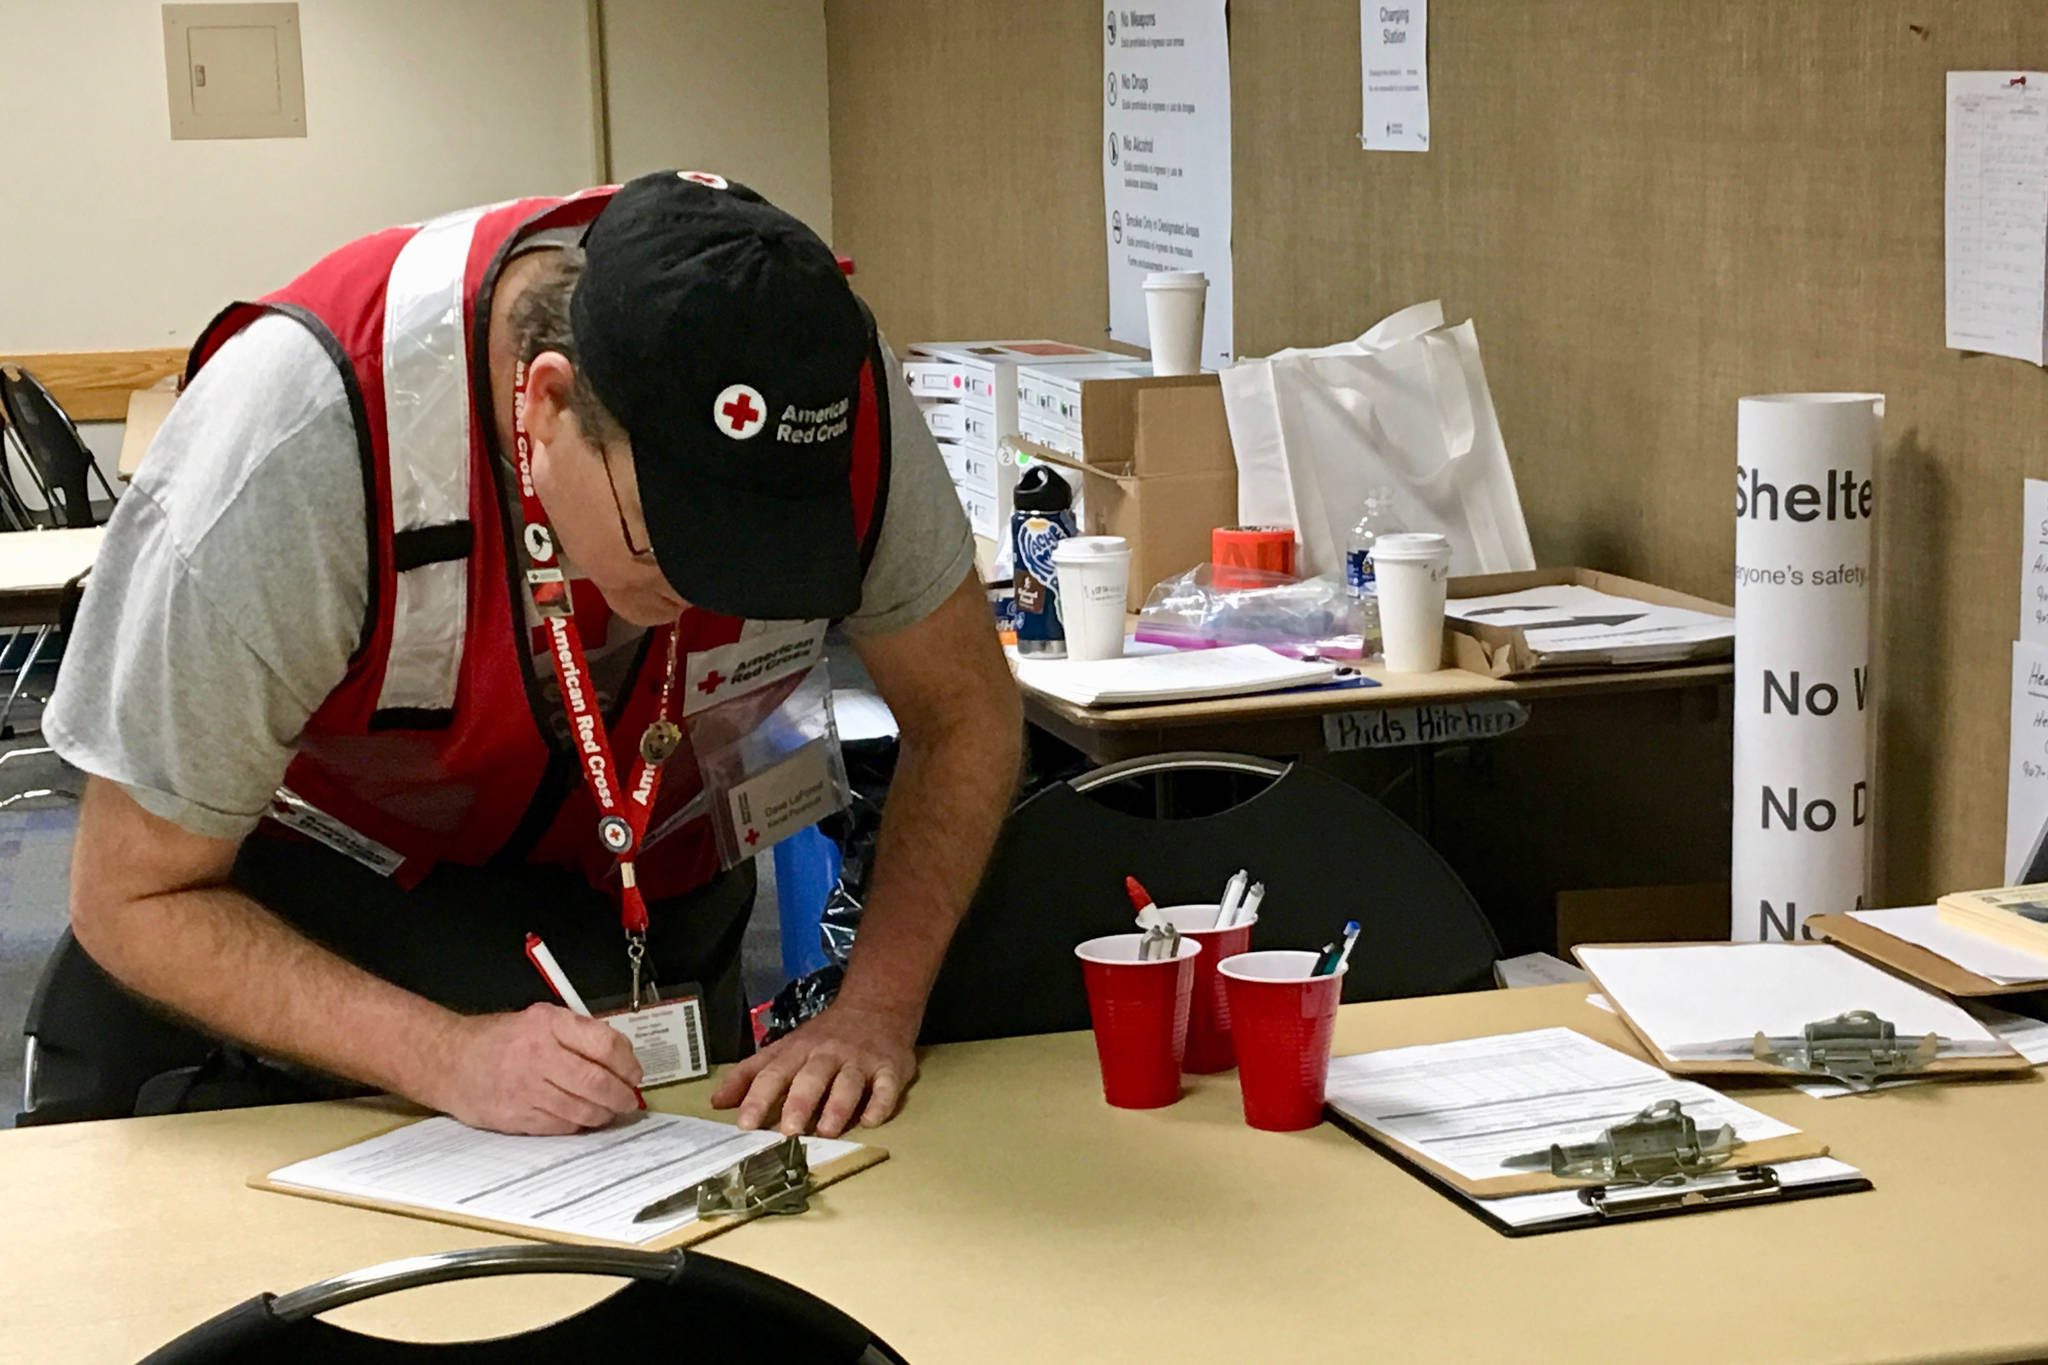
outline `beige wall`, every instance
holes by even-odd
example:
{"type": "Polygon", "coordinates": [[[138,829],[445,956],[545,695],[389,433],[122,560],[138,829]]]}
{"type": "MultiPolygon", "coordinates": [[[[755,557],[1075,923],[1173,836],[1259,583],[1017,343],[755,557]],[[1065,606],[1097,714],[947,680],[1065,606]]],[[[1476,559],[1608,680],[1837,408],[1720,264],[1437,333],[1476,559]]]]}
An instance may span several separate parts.
{"type": "MultiPolygon", "coordinates": [[[[1424,155],[1359,152],[1359,7],[1355,0],[1235,0],[1230,4],[1237,344],[1248,355],[1348,336],[1399,306],[1440,296],[1451,318],[1474,317],[1540,562],[1599,566],[1726,600],[1732,595],[1735,407],[1742,394],[1803,389],[1877,390],[1888,396],[1878,498],[1876,877],[1880,905],[1998,881],[2005,807],[2010,649],[2017,619],[2022,476],[2048,477],[2048,385],[2038,367],[1946,350],[1943,323],[1943,74],[1950,69],[2037,69],[2048,60],[2048,5],[2036,0],[1462,0],[1430,14],[1431,151],[1424,155]]],[[[1078,0],[831,0],[831,86],[839,246],[860,258],[864,291],[895,335],[1045,335],[1093,341],[1106,319],[1099,174],[1102,4],[1078,0]]],[[[1575,818],[1580,798],[1561,787],[1552,807],[1575,818]]],[[[1671,771],[1672,755],[1644,750],[1651,771],[1671,771]]]]}
{"type": "Polygon", "coordinates": [[[0,350],[123,349],[182,344],[225,302],[279,286],[323,252],[364,232],[470,204],[581,187],[595,176],[584,0],[300,0],[308,133],[303,139],[172,142],[169,135],[160,6],[152,0],[0,0],[0,124],[9,130],[7,168],[0,203],[0,257],[8,264],[0,298],[0,350]]]}
{"type": "Polygon", "coordinates": [[[711,170],[746,183],[832,241],[832,195],[827,125],[826,40],[822,0],[603,0],[613,176],[622,180],[647,171],[674,167],[711,170]]]}

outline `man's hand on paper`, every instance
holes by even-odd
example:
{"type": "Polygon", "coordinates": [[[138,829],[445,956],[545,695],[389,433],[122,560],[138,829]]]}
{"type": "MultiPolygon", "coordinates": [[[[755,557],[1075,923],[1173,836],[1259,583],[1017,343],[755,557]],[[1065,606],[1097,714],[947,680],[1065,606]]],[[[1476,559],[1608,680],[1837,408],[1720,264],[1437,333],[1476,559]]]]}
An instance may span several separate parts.
{"type": "Polygon", "coordinates": [[[535,1004],[519,1012],[457,1017],[439,1073],[442,1081],[419,1098],[469,1126],[511,1134],[556,1135],[597,1128],[641,1107],[637,1089],[642,1070],[625,1037],[608,1025],[551,1004],[535,1004]]]}
{"type": "Polygon", "coordinates": [[[799,1135],[813,1128],[820,1137],[837,1137],[855,1123],[874,1128],[891,1118],[918,1069],[914,1048],[918,1016],[848,1003],[842,998],[787,1036],[730,1069],[711,1098],[714,1109],[739,1108],[736,1123],[745,1130],[762,1127],[780,1102],[779,1132],[799,1135]]]}

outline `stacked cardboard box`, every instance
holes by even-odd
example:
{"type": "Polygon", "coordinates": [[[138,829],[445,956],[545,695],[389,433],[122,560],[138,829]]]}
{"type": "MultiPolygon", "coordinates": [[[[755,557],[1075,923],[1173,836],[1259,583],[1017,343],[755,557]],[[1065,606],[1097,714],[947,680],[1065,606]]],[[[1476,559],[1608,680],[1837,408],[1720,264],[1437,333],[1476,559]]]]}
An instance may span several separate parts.
{"type": "Polygon", "coordinates": [[[1144,377],[1152,375],[1148,361],[1125,361],[1056,365],[1021,365],[1017,372],[1019,434],[1035,443],[1083,461],[1082,385],[1084,381],[1144,377]]]}
{"type": "Polygon", "coordinates": [[[1084,533],[1124,536],[1132,547],[1128,608],[1138,610],[1153,585],[1209,559],[1211,528],[1236,522],[1236,467],[1218,377],[1213,374],[1162,378],[1128,375],[1076,379],[1074,405],[1079,421],[1082,458],[1022,435],[1032,454],[1074,475],[1085,490],[1086,514],[1078,520],[1084,533]]]}
{"type": "Polygon", "coordinates": [[[1001,440],[1019,432],[1018,369],[1025,364],[1053,370],[1127,360],[1111,352],[1048,340],[925,343],[908,348],[903,365],[905,378],[942,453],[974,533],[992,543],[999,559],[1006,540],[1012,495],[1022,468],[1016,460],[1003,458],[1001,440]]]}

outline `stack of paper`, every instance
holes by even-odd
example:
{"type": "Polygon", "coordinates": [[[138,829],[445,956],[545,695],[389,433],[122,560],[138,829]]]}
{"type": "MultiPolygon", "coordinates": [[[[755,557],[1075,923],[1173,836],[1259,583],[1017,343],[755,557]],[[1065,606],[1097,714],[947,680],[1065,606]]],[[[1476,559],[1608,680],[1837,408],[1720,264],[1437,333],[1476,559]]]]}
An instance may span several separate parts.
{"type": "Polygon", "coordinates": [[[1624,665],[1673,661],[1693,656],[1702,642],[1733,640],[1734,618],[1620,597],[1579,585],[1559,584],[1497,595],[1451,599],[1446,606],[1447,618],[1520,631],[1543,665],[1624,665]]]}
{"type": "MultiPolygon", "coordinates": [[[[516,1136],[474,1130],[448,1117],[433,1118],[276,1170],[266,1180],[270,1188],[530,1235],[570,1240],[636,1244],[658,1239],[695,1221],[694,1208],[646,1224],[633,1221],[642,1208],[718,1173],[781,1139],[773,1131],[744,1131],[726,1123],[645,1112],[600,1130],[557,1138],[516,1136]]],[[[809,1137],[805,1145],[812,1168],[864,1151],[860,1144],[809,1137]]]]}
{"type": "Polygon", "coordinates": [[[1934,905],[1893,909],[1851,911],[1848,916],[1903,941],[1916,945],[1968,971],[2002,986],[2039,981],[2048,982],[2048,958],[2000,944],[1962,928],[1942,922],[1934,905]]]}
{"type": "Polygon", "coordinates": [[[1020,656],[1015,660],[1018,681],[1032,690],[1086,707],[1188,700],[1245,695],[1329,683],[1338,677],[1337,664],[1291,660],[1255,644],[1205,650],[1135,655],[1100,661],[1077,661],[1020,656]]]}
{"type": "MultiPolygon", "coordinates": [[[[1685,1081],[1564,1027],[1332,1058],[1326,1092],[1329,1107],[1350,1123],[1468,1182],[1487,1181],[1527,1174],[1528,1163],[1507,1164],[1549,1148],[1588,1143],[1660,1100],[1678,1100],[1703,1132],[1728,1123],[1744,1145],[1799,1136],[1797,1129],[1695,1082],[1685,1081]]],[[[1453,1189],[1490,1219],[1512,1229],[1587,1220],[1589,1211],[1575,1188],[1487,1198],[1453,1189]]],[[[1799,1158],[1773,1166],[1787,1187],[1857,1180],[1855,1169],[1825,1158],[1799,1158]]]]}
{"type": "Polygon", "coordinates": [[[1657,1050],[1674,1061],[1748,1060],[1756,1033],[1775,1038],[1800,1038],[1807,1024],[1866,1009],[1893,1023],[1899,1037],[1940,1036],[1942,1057],[2005,1056],[2013,1050],[1958,1005],[1828,944],[1737,943],[1618,948],[1580,947],[1575,953],[1625,1018],[1657,1050]]]}

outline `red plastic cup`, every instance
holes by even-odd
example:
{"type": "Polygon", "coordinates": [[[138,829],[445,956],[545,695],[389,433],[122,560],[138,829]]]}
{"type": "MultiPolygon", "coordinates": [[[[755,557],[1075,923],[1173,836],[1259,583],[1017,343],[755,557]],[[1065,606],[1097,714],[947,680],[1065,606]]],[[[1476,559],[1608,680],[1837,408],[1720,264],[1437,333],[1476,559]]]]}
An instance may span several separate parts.
{"type": "Polygon", "coordinates": [[[1142,963],[1137,957],[1142,934],[1130,933],[1091,939],[1078,946],[1107,1102],[1114,1107],[1138,1109],[1163,1107],[1179,1100],[1181,1064],[1186,1041],[1196,958],[1204,951],[1198,942],[1183,937],[1177,958],[1142,963]]]}
{"type": "Polygon", "coordinates": [[[1179,932],[1201,944],[1204,952],[1195,960],[1192,1000],[1182,1070],[1190,1074],[1211,1074],[1229,1070],[1236,1065],[1230,1010],[1222,979],[1215,970],[1219,961],[1247,952],[1255,917],[1221,931],[1212,926],[1221,906],[1214,904],[1197,904],[1158,908],[1179,932]]]}
{"type": "Polygon", "coordinates": [[[1245,1118],[1251,1127],[1272,1131],[1292,1131],[1313,1127],[1321,1120],[1329,1058],[1344,969],[1327,976],[1311,975],[1318,954],[1308,950],[1246,952],[1218,963],[1229,1000],[1245,1118]]]}

